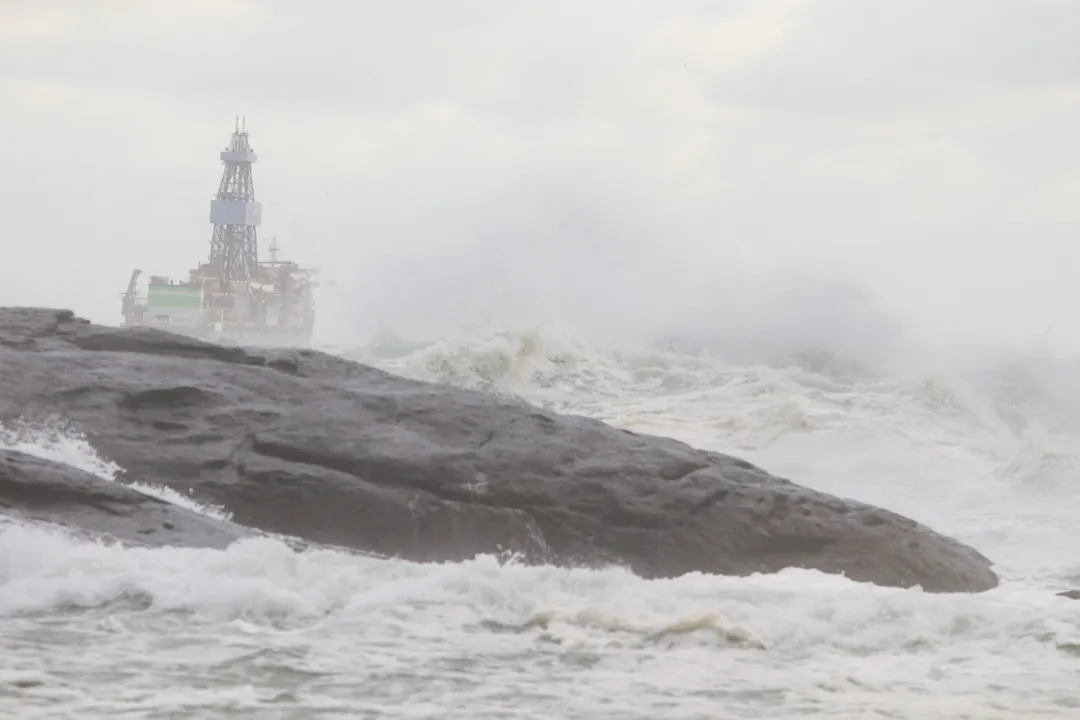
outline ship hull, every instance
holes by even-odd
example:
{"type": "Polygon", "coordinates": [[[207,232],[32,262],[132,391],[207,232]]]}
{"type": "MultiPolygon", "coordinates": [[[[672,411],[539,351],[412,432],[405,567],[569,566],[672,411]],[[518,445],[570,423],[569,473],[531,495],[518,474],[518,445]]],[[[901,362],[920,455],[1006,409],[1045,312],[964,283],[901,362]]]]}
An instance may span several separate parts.
{"type": "Polygon", "coordinates": [[[138,320],[124,322],[126,326],[144,326],[220,344],[250,347],[282,347],[310,348],[312,333],[310,328],[286,328],[251,325],[216,328],[211,323],[185,324],[170,322],[167,317],[144,317],[138,320]]]}
{"type": "Polygon", "coordinates": [[[191,270],[187,281],[175,282],[163,276],[151,276],[146,298],[130,297],[125,299],[124,308],[125,324],[147,326],[206,340],[231,344],[282,347],[309,347],[315,320],[312,271],[290,262],[259,263],[256,277],[248,281],[223,284],[207,265],[191,270]]]}

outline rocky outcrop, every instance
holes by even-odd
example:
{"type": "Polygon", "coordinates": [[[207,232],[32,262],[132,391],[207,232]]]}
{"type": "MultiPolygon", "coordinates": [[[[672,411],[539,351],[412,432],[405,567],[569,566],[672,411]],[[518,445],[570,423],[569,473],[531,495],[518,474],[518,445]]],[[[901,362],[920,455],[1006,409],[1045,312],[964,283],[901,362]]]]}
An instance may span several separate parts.
{"type": "Polygon", "coordinates": [[[982,591],[998,584],[988,560],[974,550],[895,513],[805,489],[734,457],[698,450],[677,441],[616,429],[597,421],[543,411],[521,402],[411,380],[315,351],[228,348],[149,329],[117,329],[90,324],[63,310],[0,308],[0,420],[61,418],[83,432],[102,455],[122,466],[130,479],[148,479],[228,508],[242,526],[414,560],[453,560],[489,552],[515,551],[528,561],[583,564],[620,563],[647,577],[671,576],[693,571],[739,575],[803,566],[889,586],[920,586],[929,591],[982,591]]]}
{"type": "Polygon", "coordinates": [[[68,465],[39,458],[16,451],[0,449],[0,512],[21,520],[59,525],[76,533],[119,540],[131,545],[224,548],[236,540],[254,534],[245,529],[166,502],[120,483],[106,480],[68,465]]]}

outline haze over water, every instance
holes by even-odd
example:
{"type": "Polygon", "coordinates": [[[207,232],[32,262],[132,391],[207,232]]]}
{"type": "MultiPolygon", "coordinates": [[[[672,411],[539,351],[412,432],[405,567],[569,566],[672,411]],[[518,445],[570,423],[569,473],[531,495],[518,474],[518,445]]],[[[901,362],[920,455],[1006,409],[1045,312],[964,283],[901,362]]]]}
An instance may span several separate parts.
{"type": "MultiPolygon", "coordinates": [[[[256,152],[255,192],[264,205],[263,246],[276,235],[285,256],[321,267],[319,346],[408,376],[498,392],[744,457],[800,484],[884,506],[970,544],[995,561],[1004,585],[981,596],[942,596],[862,586],[803,570],[747,579],[698,576],[646,582],[623,572],[523,567],[491,557],[431,567],[327,552],[298,554],[275,540],[245,541],[223,552],[107,548],[25,526],[0,526],[0,713],[18,717],[421,717],[862,718],[875,711],[896,718],[1074,717],[1080,710],[1080,613],[1052,592],[1080,585],[1077,472],[1080,388],[1077,264],[1080,94],[1074,57],[1080,9],[1067,1],[861,3],[850,0],[690,3],[381,3],[251,1],[174,3],[109,2],[0,5],[0,231],[8,257],[0,271],[0,304],[69,307],[99,323],[115,323],[129,270],[180,275],[209,252],[208,210],[234,115],[245,114],[256,152]]],[[[11,427],[2,442],[112,473],[80,439],[11,427]]]]}

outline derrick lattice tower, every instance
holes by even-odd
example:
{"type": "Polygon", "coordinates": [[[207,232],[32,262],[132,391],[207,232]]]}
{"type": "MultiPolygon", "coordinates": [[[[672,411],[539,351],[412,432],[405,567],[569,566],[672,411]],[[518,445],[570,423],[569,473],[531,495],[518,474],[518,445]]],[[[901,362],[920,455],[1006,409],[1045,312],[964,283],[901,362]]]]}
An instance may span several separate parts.
{"type": "Polygon", "coordinates": [[[257,227],[261,222],[261,204],[255,201],[252,168],[258,157],[250,145],[245,121],[237,118],[230,144],[219,154],[224,168],[216,197],[211,202],[210,221],[214,226],[211,243],[210,264],[226,288],[232,283],[246,281],[255,276],[258,259],[257,227]]]}

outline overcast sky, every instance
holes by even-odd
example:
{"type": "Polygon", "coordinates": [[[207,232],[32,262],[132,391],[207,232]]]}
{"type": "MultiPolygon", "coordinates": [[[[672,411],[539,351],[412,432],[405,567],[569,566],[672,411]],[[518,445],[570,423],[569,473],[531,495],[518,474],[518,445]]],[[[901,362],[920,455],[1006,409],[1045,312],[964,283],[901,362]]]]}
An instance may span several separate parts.
{"type": "Polygon", "coordinates": [[[765,0],[751,1],[630,0],[0,0],[0,231],[4,251],[0,303],[66,306],[99,322],[119,322],[119,298],[132,268],[179,276],[209,253],[209,204],[222,170],[217,158],[237,115],[245,115],[256,152],[255,190],[264,207],[262,247],[275,235],[288,256],[321,267],[320,320],[324,339],[363,339],[381,325],[413,334],[457,331],[486,319],[509,324],[562,320],[585,326],[718,327],[787,304],[797,323],[851,323],[855,305],[869,303],[923,329],[1035,342],[1050,328],[1058,343],[1080,347],[1080,6],[1076,0],[765,0]],[[854,284],[862,299],[835,290],[840,281],[854,284]]]}

